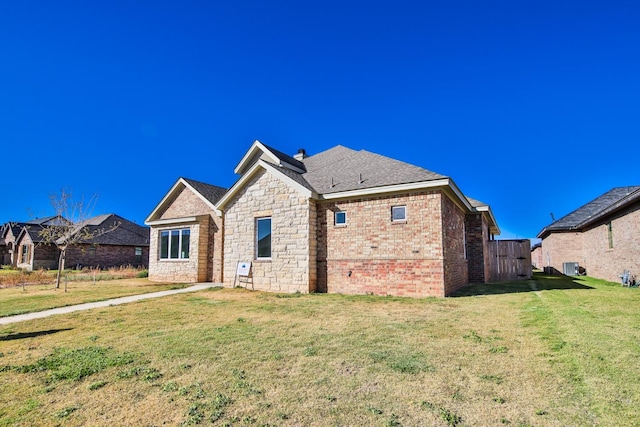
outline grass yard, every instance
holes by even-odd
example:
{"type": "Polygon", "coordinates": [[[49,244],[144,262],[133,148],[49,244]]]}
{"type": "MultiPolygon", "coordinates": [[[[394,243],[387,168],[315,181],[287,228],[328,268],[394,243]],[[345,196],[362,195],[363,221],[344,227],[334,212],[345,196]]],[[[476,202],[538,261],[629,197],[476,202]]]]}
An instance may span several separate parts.
{"type": "Polygon", "coordinates": [[[279,295],[236,289],[214,289],[20,323],[0,327],[0,426],[210,425],[255,426],[634,426],[640,419],[640,312],[640,291],[592,279],[538,276],[533,281],[469,287],[457,297],[442,299],[409,299],[370,296],[312,295],[279,295]]]}
{"type": "Polygon", "coordinates": [[[60,289],[56,289],[54,282],[44,284],[30,285],[23,287],[0,288],[0,317],[39,311],[58,307],[105,300],[107,299],[179,288],[183,288],[187,285],[177,284],[170,284],[149,282],[145,277],[128,279],[92,281],[71,281],[67,283],[67,292],[63,291],[66,285],[62,284],[60,289]]]}

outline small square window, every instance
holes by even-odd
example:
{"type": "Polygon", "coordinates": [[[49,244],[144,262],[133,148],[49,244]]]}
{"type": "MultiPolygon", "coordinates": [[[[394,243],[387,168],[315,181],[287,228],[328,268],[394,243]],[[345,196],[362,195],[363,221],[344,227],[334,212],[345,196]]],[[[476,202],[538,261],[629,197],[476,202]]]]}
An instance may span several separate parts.
{"type": "Polygon", "coordinates": [[[346,225],[347,219],[346,212],[342,211],[337,211],[339,212],[335,212],[335,225],[346,225]]]}
{"type": "Polygon", "coordinates": [[[406,221],[406,206],[392,206],[391,211],[392,221],[406,221]]]}

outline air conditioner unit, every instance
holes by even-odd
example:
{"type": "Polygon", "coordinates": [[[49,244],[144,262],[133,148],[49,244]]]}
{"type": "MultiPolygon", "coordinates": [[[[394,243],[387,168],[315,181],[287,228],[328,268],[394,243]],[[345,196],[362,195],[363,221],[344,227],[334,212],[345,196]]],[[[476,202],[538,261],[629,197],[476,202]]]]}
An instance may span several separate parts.
{"type": "Polygon", "coordinates": [[[563,274],[569,276],[575,276],[579,275],[579,263],[575,262],[567,262],[563,263],[563,274]]]}

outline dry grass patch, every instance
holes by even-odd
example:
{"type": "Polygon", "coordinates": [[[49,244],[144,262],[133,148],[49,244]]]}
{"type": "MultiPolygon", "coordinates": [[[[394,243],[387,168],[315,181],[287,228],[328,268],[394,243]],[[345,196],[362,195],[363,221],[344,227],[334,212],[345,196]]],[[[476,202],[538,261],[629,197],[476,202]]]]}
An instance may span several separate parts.
{"type": "Polygon", "coordinates": [[[333,425],[416,426],[509,425],[513,426],[632,425],[639,415],[637,370],[609,366],[603,360],[628,363],[635,351],[635,328],[629,340],[620,332],[608,339],[605,333],[613,323],[631,326],[639,320],[631,308],[619,308],[621,297],[635,305],[638,293],[604,284],[592,284],[592,289],[545,289],[544,277],[534,283],[539,291],[511,291],[494,295],[422,300],[367,296],[313,295],[276,295],[236,289],[211,290],[23,323],[0,329],[0,425],[199,425],[320,426],[333,425]],[[102,354],[100,368],[85,376],[51,381],[51,372],[25,369],[64,352],[80,357],[85,352],[102,354]],[[588,345],[595,336],[606,342],[588,345]],[[599,302],[611,304],[607,310],[599,302]],[[615,388],[613,397],[605,394],[615,388]]]}
{"type": "Polygon", "coordinates": [[[187,285],[149,282],[147,278],[131,278],[127,279],[94,281],[74,281],[69,283],[66,292],[62,289],[56,289],[53,283],[41,285],[31,285],[24,288],[20,287],[12,287],[0,289],[0,317],[21,314],[77,304],[99,301],[112,298],[146,293],[179,288],[183,288],[187,285]]]}

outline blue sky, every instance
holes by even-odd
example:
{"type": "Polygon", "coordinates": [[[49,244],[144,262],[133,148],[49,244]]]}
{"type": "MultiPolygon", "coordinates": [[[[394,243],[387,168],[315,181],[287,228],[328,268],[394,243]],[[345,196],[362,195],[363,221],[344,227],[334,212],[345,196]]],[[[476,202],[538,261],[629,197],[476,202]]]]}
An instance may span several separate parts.
{"type": "Polygon", "coordinates": [[[396,1],[392,2],[200,1],[58,1],[5,2],[0,10],[0,143],[4,167],[0,223],[54,214],[48,199],[65,187],[77,198],[98,196],[93,215],[113,212],[140,224],[180,176],[228,187],[235,183],[234,167],[256,138],[290,155],[303,147],[311,155],[339,144],[383,154],[451,177],[465,194],[490,204],[505,237],[532,238],[551,221],[551,211],[557,219],[615,186],[640,185],[640,7],[636,1],[396,1]]]}

